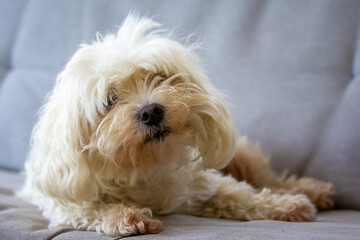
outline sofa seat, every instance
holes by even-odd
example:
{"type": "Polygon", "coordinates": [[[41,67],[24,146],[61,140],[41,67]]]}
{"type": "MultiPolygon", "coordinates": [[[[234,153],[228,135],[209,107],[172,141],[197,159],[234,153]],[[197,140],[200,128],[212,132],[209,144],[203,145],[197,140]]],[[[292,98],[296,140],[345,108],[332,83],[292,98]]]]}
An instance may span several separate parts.
{"type": "MultiPolygon", "coordinates": [[[[360,235],[360,211],[356,210],[334,210],[319,213],[316,222],[310,222],[296,223],[266,220],[245,222],[221,219],[212,219],[176,214],[159,217],[163,222],[163,229],[159,234],[151,235],[134,236],[130,239],[192,239],[196,240],[200,239],[242,239],[246,240],[259,239],[275,240],[288,239],[300,240],[309,239],[321,239],[332,240],[345,239],[349,240],[354,239],[359,239],[360,235]]],[[[61,239],[65,240],[80,239],[112,239],[94,232],[76,230],[69,228],[62,228],[48,229],[48,221],[42,216],[40,211],[34,206],[14,196],[14,191],[20,187],[24,180],[24,176],[20,173],[0,170],[0,239],[25,239],[29,240],[34,239],[61,239]]]]}

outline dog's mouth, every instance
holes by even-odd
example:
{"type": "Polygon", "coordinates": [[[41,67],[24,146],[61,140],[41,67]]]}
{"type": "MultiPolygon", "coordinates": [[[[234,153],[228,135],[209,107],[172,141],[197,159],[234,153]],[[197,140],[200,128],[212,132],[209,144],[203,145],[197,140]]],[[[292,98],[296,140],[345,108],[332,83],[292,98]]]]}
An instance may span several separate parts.
{"type": "Polygon", "coordinates": [[[160,127],[153,127],[149,130],[149,134],[146,137],[144,143],[154,142],[156,143],[164,141],[167,136],[171,133],[171,128],[167,126],[162,126],[160,127]]]}

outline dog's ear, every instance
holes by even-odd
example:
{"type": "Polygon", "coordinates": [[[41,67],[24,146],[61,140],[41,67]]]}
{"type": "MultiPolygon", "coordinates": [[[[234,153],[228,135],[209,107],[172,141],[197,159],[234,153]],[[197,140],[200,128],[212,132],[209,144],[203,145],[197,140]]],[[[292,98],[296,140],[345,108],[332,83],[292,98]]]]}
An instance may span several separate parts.
{"type": "Polygon", "coordinates": [[[201,107],[196,110],[196,114],[193,114],[194,120],[193,125],[196,126],[196,144],[202,160],[200,163],[200,167],[206,169],[210,168],[221,169],[227,165],[230,162],[234,155],[236,150],[237,132],[231,117],[221,98],[214,89],[212,92],[207,95],[207,98],[202,98],[201,107]]]}
{"type": "Polygon", "coordinates": [[[177,60],[175,70],[180,73],[184,73],[185,82],[189,82],[197,86],[195,91],[191,94],[191,98],[186,101],[191,113],[191,123],[194,134],[193,146],[200,155],[201,159],[199,167],[207,169],[209,168],[220,169],[226,166],[231,160],[235,154],[238,135],[235,126],[220,94],[211,84],[204,73],[200,61],[191,49],[177,45],[179,49],[173,48],[173,54],[177,60]]]}
{"type": "Polygon", "coordinates": [[[220,94],[211,84],[207,78],[203,73],[202,69],[196,65],[195,61],[191,66],[186,68],[186,70],[189,74],[189,80],[198,87],[197,93],[194,94],[190,103],[191,118],[194,134],[194,146],[200,155],[201,159],[199,167],[206,169],[212,168],[217,169],[221,169],[229,163],[235,154],[238,135],[235,125],[231,116],[220,94]]]}
{"type": "MultiPolygon", "coordinates": [[[[33,168],[35,183],[38,189],[44,194],[48,196],[55,197],[72,201],[93,200],[98,196],[98,189],[88,157],[86,147],[89,143],[91,134],[94,130],[96,122],[99,117],[99,110],[103,106],[103,102],[100,98],[99,91],[102,91],[101,86],[95,84],[94,76],[89,71],[91,63],[81,59],[81,54],[87,54],[82,52],[76,54],[59,76],[56,85],[47,102],[40,114],[40,119],[37,125],[34,129],[32,142],[33,146],[29,157],[37,159],[32,161],[33,166],[27,166],[33,168]]],[[[85,59],[90,59],[84,55],[85,59]]]]}

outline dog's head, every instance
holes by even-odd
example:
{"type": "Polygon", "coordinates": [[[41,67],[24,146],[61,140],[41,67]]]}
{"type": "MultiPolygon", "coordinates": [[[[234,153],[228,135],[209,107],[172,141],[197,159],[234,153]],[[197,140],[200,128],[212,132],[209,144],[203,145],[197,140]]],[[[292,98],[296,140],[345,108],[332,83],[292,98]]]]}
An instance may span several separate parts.
{"type": "Polygon", "coordinates": [[[190,47],[184,46],[170,39],[155,29],[159,25],[148,19],[139,19],[131,16],[126,19],[116,35],[101,37],[92,45],[83,45],[74,55],[58,78],[55,88],[43,113],[34,136],[34,142],[44,142],[57,151],[61,162],[69,165],[70,161],[79,168],[85,168],[84,172],[91,172],[93,168],[100,167],[105,162],[113,165],[112,169],[147,169],[172,162],[182,165],[194,161],[198,168],[223,168],[234,155],[236,138],[236,132],[230,116],[219,95],[203,73],[197,58],[190,47]]]}

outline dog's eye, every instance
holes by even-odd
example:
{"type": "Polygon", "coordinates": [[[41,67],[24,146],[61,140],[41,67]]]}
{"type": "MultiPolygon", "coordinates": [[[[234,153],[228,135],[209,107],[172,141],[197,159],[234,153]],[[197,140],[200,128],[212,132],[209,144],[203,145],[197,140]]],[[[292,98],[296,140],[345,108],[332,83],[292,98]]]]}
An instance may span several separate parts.
{"type": "Polygon", "coordinates": [[[163,79],[158,80],[156,84],[155,83],[155,87],[157,87],[161,85],[166,79],[162,78],[163,79]]]}
{"type": "Polygon", "coordinates": [[[156,88],[157,87],[161,85],[163,81],[164,82],[166,79],[166,78],[160,74],[156,74],[154,75],[149,78],[150,80],[150,84],[156,88]]]}
{"type": "Polygon", "coordinates": [[[115,85],[114,85],[112,86],[111,86],[107,94],[107,96],[106,100],[103,104],[106,109],[109,110],[120,100],[120,98],[118,94],[118,91],[115,85]]]}
{"type": "Polygon", "coordinates": [[[108,109],[108,110],[112,108],[118,100],[118,98],[116,97],[109,96],[108,95],[107,100],[104,104],[105,108],[108,109]]]}

